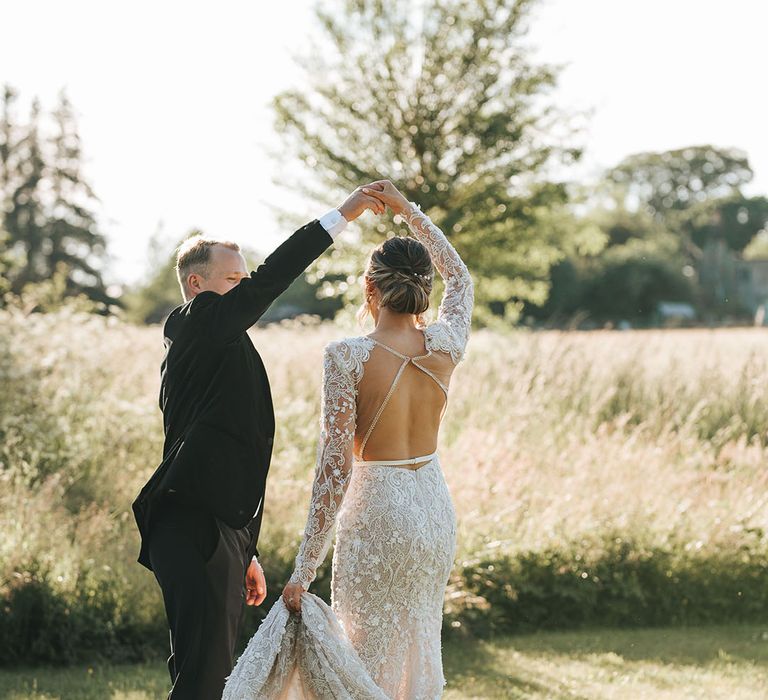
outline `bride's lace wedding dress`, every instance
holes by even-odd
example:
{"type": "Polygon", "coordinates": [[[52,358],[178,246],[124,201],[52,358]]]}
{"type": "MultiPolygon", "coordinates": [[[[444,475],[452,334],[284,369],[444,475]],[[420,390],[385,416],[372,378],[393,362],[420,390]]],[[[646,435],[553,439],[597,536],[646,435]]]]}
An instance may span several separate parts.
{"type": "Polygon", "coordinates": [[[426,246],[446,285],[436,321],[423,329],[425,351],[413,357],[366,335],[328,344],[324,355],[322,427],[308,520],[291,580],[308,588],[329,548],[335,523],[337,531],[333,559],[331,608],[310,593],[303,593],[301,615],[290,615],[281,598],[273,607],[235,666],[224,691],[224,700],[254,700],[258,698],[327,698],[421,700],[441,697],[444,681],[441,656],[442,608],[446,585],[455,555],[456,525],[454,510],[436,451],[437,433],[446,406],[450,376],[466,350],[473,302],[473,286],[468,270],[446,237],[413,203],[403,216],[414,236],[426,246]],[[423,456],[391,460],[392,455],[408,454],[408,448],[423,456]]]}

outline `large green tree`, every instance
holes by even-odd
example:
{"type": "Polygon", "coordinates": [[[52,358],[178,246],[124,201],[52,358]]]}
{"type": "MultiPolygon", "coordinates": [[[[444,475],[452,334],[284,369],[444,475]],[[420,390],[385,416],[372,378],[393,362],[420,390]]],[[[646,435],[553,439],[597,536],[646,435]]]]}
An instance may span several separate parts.
{"type": "Polygon", "coordinates": [[[607,322],[626,321],[642,324],[652,322],[659,301],[691,301],[693,297],[689,270],[685,268],[685,260],[680,251],[679,238],[668,231],[644,209],[628,210],[620,203],[612,208],[595,207],[576,221],[582,229],[594,229],[591,240],[601,241],[604,245],[578,249],[566,249],[567,257],[552,268],[551,275],[551,291],[545,305],[527,307],[526,312],[534,321],[561,326],[580,325],[590,328],[607,322]]]}
{"type": "Polygon", "coordinates": [[[701,206],[698,215],[686,222],[691,240],[701,249],[715,241],[723,241],[730,250],[741,252],[746,248],[757,234],[768,226],[768,198],[763,196],[747,197],[737,194],[712,203],[708,206],[701,206]]]}
{"type": "MultiPolygon", "coordinates": [[[[323,32],[298,59],[305,72],[307,85],[278,94],[274,102],[277,130],[283,137],[280,160],[299,159],[300,177],[284,178],[279,182],[320,204],[339,197],[364,182],[389,177],[442,228],[466,261],[475,278],[478,317],[514,318],[523,300],[543,301],[547,295],[549,266],[560,257],[561,229],[552,229],[543,223],[551,210],[567,200],[565,187],[548,177],[553,166],[579,158],[580,151],[568,144],[574,138],[567,119],[555,110],[547,96],[556,81],[556,68],[534,62],[524,40],[534,0],[428,0],[417,5],[405,0],[350,0],[317,5],[317,16],[323,32]]],[[[354,294],[366,252],[391,231],[387,226],[362,223],[360,247],[343,246],[319,260],[317,277],[342,272],[335,290],[354,294]]]]}
{"type": "Polygon", "coordinates": [[[734,249],[742,249],[762,226],[753,227],[759,216],[758,204],[750,205],[743,196],[742,187],[752,179],[753,173],[745,153],[736,148],[720,148],[710,145],[695,145],[669,151],[639,153],[626,158],[606,174],[605,185],[610,195],[624,206],[638,206],[652,216],[656,222],[669,232],[678,236],[681,252],[691,259],[698,259],[702,247],[718,228],[719,235],[732,239],[734,249]],[[734,217],[743,218],[744,207],[748,210],[752,219],[746,227],[734,217]],[[729,220],[742,229],[738,233],[732,225],[732,233],[725,231],[722,224],[729,220]],[[748,229],[752,231],[750,236],[745,233],[748,229]]]}
{"type": "MultiPolygon", "coordinates": [[[[567,319],[581,315],[600,321],[626,319],[648,322],[659,301],[696,302],[702,315],[729,313],[741,302],[731,293],[722,292],[730,288],[734,259],[768,223],[768,200],[763,197],[746,197],[741,190],[753,177],[746,155],[740,150],[705,145],[631,155],[606,173],[605,179],[585,201],[594,205],[586,217],[605,235],[606,249],[587,255],[571,255],[553,269],[551,296],[545,305],[531,308],[531,315],[538,319],[567,319]],[[722,301],[730,296],[729,305],[722,301]]],[[[759,245],[750,247],[750,255],[760,255],[759,245]]]]}
{"type": "Polygon", "coordinates": [[[41,283],[48,284],[55,276],[62,296],[85,296],[104,310],[115,301],[106,291],[101,271],[106,252],[105,238],[100,231],[94,210],[97,199],[82,173],[82,155],[75,117],[69,99],[62,93],[53,114],[45,115],[35,99],[26,123],[19,122],[15,114],[16,93],[9,87],[5,87],[0,118],[0,213],[8,250],[3,274],[8,288],[16,296],[21,295],[32,286],[41,283]]]}

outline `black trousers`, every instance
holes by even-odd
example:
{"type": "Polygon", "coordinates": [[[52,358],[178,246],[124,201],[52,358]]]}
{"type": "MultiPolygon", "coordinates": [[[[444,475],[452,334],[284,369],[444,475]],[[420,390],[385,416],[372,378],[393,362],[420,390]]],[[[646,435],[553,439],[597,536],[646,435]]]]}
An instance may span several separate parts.
{"type": "Polygon", "coordinates": [[[235,648],[244,611],[245,591],[245,574],[253,552],[251,533],[245,528],[236,531],[215,517],[179,503],[169,501],[153,524],[149,539],[149,557],[156,578],[161,588],[170,631],[171,651],[168,664],[172,685],[168,700],[220,700],[226,678],[233,668],[235,648]]]}

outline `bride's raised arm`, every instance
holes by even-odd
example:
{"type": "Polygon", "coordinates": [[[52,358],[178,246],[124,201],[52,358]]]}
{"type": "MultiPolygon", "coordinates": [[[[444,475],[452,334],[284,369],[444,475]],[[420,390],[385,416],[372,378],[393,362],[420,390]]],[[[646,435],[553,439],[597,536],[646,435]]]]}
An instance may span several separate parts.
{"type": "Polygon", "coordinates": [[[408,201],[389,180],[373,183],[384,187],[380,192],[364,188],[362,190],[384,202],[406,221],[413,236],[426,247],[437,270],[444,280],[445,286],[443,297],[439,306],[437,322],[444,325],[444,333],[435,335],[442,350],[450,353],[455,364],[463,357],[469,335],[474,299],[474,286],[467,267],[445,235],[420,208],[416,203],[408,201]]]}
{"type": "Polygon", "coordinates": [[[464,354],[471,326],[471,320],[474,301],[474,289],[472,280],[467,267],[445,235],[414,202],[409,202],[407,207],[400,212],[413,234],[428,250],[435,266],[445,283],[443,296],[438,309],[437,321],[448,326],[454,341],[449,351],[454,361],[458,362],[464,354]]]}
{"type": "Polygon", "coordinates": [[[352,467],[356,414],[356,386],[352,374],[344,364],[343,341],[327,345],[324,355],[321,418],[321,432],[318,445],[316,467],[308,516],[304,534],[295,563],[295,568],[289,582],[299,584],[306,590],[315,577],[317,569],[326,556],[331,540],[334,523],[346,491],[352,467]]]}

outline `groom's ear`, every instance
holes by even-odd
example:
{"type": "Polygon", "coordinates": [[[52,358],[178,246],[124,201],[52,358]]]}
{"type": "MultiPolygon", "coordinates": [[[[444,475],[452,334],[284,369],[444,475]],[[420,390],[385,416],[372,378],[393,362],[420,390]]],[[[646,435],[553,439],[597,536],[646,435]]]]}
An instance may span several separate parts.
{"type": "Polygon", "coordinates": [[[202,277],[196,273],[190,273],[187,277],[186,281],[186,285],[187,294],[191,300],[193,298],[202,290],[201,285],[202,277]]]}

